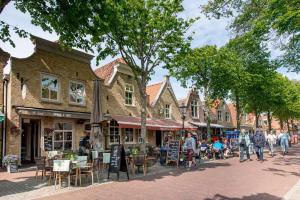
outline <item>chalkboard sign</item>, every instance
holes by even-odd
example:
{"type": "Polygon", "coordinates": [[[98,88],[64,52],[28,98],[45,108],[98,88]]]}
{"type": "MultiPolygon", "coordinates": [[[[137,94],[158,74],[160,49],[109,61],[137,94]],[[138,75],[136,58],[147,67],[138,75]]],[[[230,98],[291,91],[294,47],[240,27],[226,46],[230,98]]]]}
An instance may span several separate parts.
{"type": "Polygon", "coordinates": [[[46,136],[44,136],[44,150],[47,151],[52,151],[53,149],[53,145],[52,136],[48,135],[46,136]]]}
{"type": "Polygon", "coordinates": [[[109,178],[110,173],[117,173],[118,178],[119,180],[119,172],[126,172],[128,180],[129,180],[129,176],[127,166],[125,155],[125,151],[123,146],[121,145],[116,144],[111,146],[110,159],[108,174],[108,180],[109,178]]]}
{"type": "Polygon", "coordinates": [[[167,158],[167,163],[173,162],[177,162],[176,163],[178,167],[179,155],[180,145],[179,141],[175,140],[177,141],[169,141],[168,145],[167,158]]]}
{"type": "Polygon", "coordinates": [[[17,173],[18,171],[18,165],[16,164],[11,164],[7,166],[10,168],[9,171],[11,173],[17,173]]]}

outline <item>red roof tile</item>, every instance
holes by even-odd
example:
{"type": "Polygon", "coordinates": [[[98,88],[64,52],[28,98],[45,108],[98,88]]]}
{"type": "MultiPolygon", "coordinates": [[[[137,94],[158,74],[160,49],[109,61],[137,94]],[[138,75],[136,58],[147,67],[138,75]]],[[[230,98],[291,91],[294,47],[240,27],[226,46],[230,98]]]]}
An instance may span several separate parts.
{"type": "Polygon", "coordinates": [[[113,73],[113,67],[117,64],[119,63],[126,64],[126,63],[123,58],[118,58],[113,61],[103,66],[98,68],[95,70],[94,71],[97,76],[102,79],[104,79],[105,83],[107,83],[110,79],[113,73]]]}
{"type": "Polygon", "coordinates": [[[149,103],[152,104],[157,96],[163,84],[163,82],[161,82],[151,85],[147,86],[146,88],[146,92],[149,97],[149,103]]]}

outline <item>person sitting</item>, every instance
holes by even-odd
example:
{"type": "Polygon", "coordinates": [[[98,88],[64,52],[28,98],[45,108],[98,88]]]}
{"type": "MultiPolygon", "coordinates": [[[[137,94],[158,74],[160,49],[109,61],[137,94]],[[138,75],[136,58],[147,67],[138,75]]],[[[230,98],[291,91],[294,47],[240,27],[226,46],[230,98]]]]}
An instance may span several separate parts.
{"type": "Polygon", "coordinates": [[[208,156],[208,149],[209,147],[206,141],[204,139],[199,146],[200,150],[200,157],[204,157],[203,158],[205,157],[207,160],[208,156]]]}
{"type": "Polygon", "coordinates": [[[228,140],[226,139],[225,139],[223,144],[224,146],[224,151],[223,149],[224,155],[224,157],[227,158],[229,157],[230,151],[230,144],[228,140]]]}
{"type": "Polygon", "coordinates": [[[216,159],[216,155],[217,153],[220,157],[221,156],[222,159],[224,159],[224,155],[223,152],[224,146],[220,141],[218,138],[214,143],[213,146],[213,151],[215,159],[216,159]]]}

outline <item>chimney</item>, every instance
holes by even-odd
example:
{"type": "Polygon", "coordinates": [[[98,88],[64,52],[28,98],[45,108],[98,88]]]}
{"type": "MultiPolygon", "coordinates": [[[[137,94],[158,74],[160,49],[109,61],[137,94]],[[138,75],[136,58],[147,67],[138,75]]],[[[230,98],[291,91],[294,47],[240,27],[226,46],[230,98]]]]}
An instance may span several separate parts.
{"type": "Polygon", "coordinates": [[[165,75],[164,78],[165,81],[169,81],[170,75],[165,75]]]}

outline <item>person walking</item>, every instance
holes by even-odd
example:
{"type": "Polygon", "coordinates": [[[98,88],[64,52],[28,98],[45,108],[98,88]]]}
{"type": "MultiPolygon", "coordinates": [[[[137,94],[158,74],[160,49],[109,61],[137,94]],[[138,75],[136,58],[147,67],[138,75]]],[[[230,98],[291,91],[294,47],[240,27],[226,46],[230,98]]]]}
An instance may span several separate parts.
{"type": "Polygon", "coordinates": [[[280,143],[282,150],[283,155],[284,155],[288,154],[289,142],[289,137],[290,137],[287,131],[288,130],[281,129],[281,132],[279,136],[280,142],[280,143]]]}
{"type": "Polygon", "coordinates": [[[240,154],[240,162],[243,162],[244,160],[244,152],[246,152],[247,158],[248,160],[252,160],[250,158],[249,148],[250,142],[250,138],[248,132],[245,131],[245,129],[241,129],[241,132],[239,136],[239,140],[240,154]]]}
{"type": "Polygon", "coordinates": [[[267,137],[267,141],[269,146],[269,154],[272,158],[274,155],[274,146],[276,143],[276,138],[277,140],[275,133],[273,132],[269,133],[268,133],[267,137]]]}
{"type": "MultiPolygon", "coordinates": [[[[188,132],[188,137],[185,139],[184,148],[185,149],[187,150],[188,168],[189,171],[191,167],[193,162],[193,155],[195,151],[196,153],[196,142],[194,138],[192,136],[191,132],[188,132]]],[[[196,164],[195,162],[194,164],[196,164]]]]}
{"type": "Polygon", "coordinates": [[[266,140],[263,131],[262,133],[262,129],[260,126],[256,131],[256,132],[254,136],[254,144],[257,157],[257,160],[264,161],[263,154],[265,152],[263,152],[266,140]]]}

